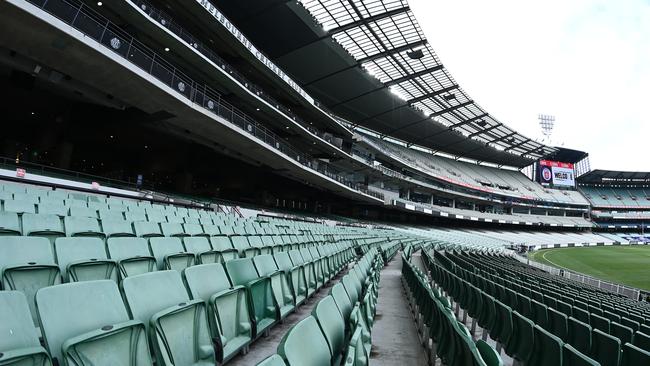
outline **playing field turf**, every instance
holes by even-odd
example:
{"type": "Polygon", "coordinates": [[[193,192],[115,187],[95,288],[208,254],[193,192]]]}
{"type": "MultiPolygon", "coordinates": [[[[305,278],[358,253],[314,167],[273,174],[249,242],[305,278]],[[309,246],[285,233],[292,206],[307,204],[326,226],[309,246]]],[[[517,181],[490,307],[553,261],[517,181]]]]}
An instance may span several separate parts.
{"type": "Polygon", "coordinates": [[[601,247],[582,247],[551,249],[540,250],[528,256],[532,259],[548,265],[566,268],[601,279],[643,289],[650,290],[650,246],[605,246],[601,247]]]}

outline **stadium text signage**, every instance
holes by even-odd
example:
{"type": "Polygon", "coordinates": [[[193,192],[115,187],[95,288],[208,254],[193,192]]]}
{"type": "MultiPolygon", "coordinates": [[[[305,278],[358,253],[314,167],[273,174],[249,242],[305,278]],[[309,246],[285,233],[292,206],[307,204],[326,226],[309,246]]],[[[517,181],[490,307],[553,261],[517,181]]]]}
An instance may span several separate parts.
{"type": "Polygon", "coordinates": [[[220,23],[243,45],[261,62],[269,69],[303,97],[312,104],[314,104],[314,99],[309,96],[299,85],[290,78],[278,67],[271,61],[246,38],[210,1],[204,0],[195,0],[204,8],[220,23]]]}
{"type": "Polygon", "coordinates": [[[556,186],[575,187],[575,179],[574,164],[545,160],[540,160],[539,165],[540,183],[550,185],[556,186]]]}

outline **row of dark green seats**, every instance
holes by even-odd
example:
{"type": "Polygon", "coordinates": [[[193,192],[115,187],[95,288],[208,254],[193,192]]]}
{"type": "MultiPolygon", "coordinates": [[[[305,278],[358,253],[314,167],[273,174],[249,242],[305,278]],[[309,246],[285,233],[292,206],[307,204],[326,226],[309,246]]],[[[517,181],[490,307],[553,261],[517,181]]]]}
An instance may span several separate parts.
{"type": "MultiPolygon", "coordinates": [[[[526,297],[499,296],[499,292],[489,294],[489,288],[479,288],[481,281],[472,281],[480,276],[455,266],[455,272],[450,271],[432,258],[428,256],[427,263],[434,281],[442,286],[453,299],[489,333],[491,337],[505,346],[506,353],[515,359],[527,365],[582,365],[625,366],[636,365],[639,361],[650,362],[650,353],[631,343],[621,342],[618,338],[591,326],[585,322],[536,301],[516,301],[526,297]]],[[[489,261],[489,255],[484,260],[489,261]]]]}
{"type": "MultiPolygon", "coordinates": [[[[526,284],[509,280],[505,274],[482,274],[487,278],[493,280],[498,290],[503,287],[508,294],[522,293],[526,297],[545,303],[571,316],[571,308],[575,308],[578,313],[577,317],[588,322],[589,314],[593,314],[597,317],[604,317],[613,322],[621,323],[632,328],[636,331],[643,324],[650,325],[650,314],[643,311],[647,304],[608,293],[598,292],[583,286],[585,292],[579,293],[574,297],[568,295],[572,290],[565,288],[561,289],[549,290],[543,286],[533,287],[531,278],[526,284]]],[[[486,264],[476,262],[471,264],[474,268],[486,264]]],[[[602,329],[609,332],[609,327],[602,329]]],[[[464,258],[456,258],[458,262],[464,258]]],[[[489,281],[486,285],[492,285],[489,281]]]]}
{"type": "Polygon", "coordinates": [[[331,365],[363,366],[368,365],[371,346],[371,335],[377,300],[380,271],[384,264],[382,257],[376,246],[371,246],[342,279],[340,283],[333,286],[328,296],[319,301],[311,315],[294,325],[284,336],[277,349],[277,353],[260,362],[257,366],[308,366],[331,365]]]}
{"type": "Polygon", "coordinates": [[[462,322],[458,321],[455,317],[451,305],[444,296],[430,286],[426,275],[420,271],[418,267],[410,262],[411,250],[407,250],[402,256],[402,282],[414,316],[422,342],[427,350],[430,364],[435,364],[438,356],[444,364],[450,366],[501,366],[503,363],[497,352],[483,340],[474,341],[470,333],[462,322]]]}

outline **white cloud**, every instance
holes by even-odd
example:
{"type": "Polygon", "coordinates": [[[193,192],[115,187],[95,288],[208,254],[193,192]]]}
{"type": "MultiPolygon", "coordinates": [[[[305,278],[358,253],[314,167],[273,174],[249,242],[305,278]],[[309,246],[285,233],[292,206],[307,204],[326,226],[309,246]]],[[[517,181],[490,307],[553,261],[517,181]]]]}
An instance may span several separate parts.
{"type": "Polygon", "coordinates": [[[650,171],[650,157],[649,151],[650,120],[645,107],[650,104],[650,3],[643,0],[571,0],[524,1],[506,0],[459,0],[451,1],[409,0],[410,4],[431,45],[458,83],[485,109],[501,121],[532,138],[542,137],[536,117],[540,113],[556,115],[556,127],[552,138],[556,144],[589,152],[592,168],[650,171]]]}

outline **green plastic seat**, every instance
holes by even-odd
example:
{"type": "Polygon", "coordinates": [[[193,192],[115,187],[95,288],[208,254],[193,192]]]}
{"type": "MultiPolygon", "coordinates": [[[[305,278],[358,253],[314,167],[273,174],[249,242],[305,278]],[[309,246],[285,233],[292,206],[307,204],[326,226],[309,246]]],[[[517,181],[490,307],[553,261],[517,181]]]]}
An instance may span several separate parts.
{"type": "Polygon", "coordinates": [[[603,366],[618,366],[620,362],[620,354],[621,344],[619,339],[603,332],[599,329],[593,329],[592,334],[592,345],[590,355],[590,357],[599,362],[603,366]]]}
{"type": "Polygon", "coordinates": [[[234,235],[230,237],[233,246],[238,252],[240,257],[250,258],[260,253],[260,249],[256,247],[253,247],[250,245],[248,237],[243,235],[234,235]]]}
{"type": "Polygon", "coordinates": [[[258,363],[257,364],[256,366],[286,366],[286,364],[280,355],[276,354],[273,354],[265,359],[258,363]]]}
{"type": "Polygon", "coordinates": [[[28,300],[29,308],[36,326],[37,320],[34,300],[36,292],[41,288],[62,283],[59,266],[55,262],[54,253],[50,243],[46,238],[36,237],[23,237],[7,236],[0,238],[0,274],[2,289],[22,291],[28,300]]]}
{"type": "Polygon", "coordinates": [[[490,336],[502,345],[507,345],[513,333],[513,323],[512,312],[510,308],[501,302],[495,299],[496,320],[494,329],[490,331],[490,336]]]}
{"type": "Polygon", "coordinates": [[[69,216],[78,217],[82,217],[93,218],[97,219],[98,218],[98,214],[96,209],[91,208],[87,207],[76,207],[72,206],[74,207],[70,207],[69,214],[69,216]]]}
{"type": "MultiPolygon", "coordinates": [[[[546,305],[535,300],[531,300],[532,316],[531,320],[533,320],[535,324],[542,326],[545,329],[550,330],[549,323],[549,309],[546,305]]],[[[555,334],[559,336],[558,334],[554,333],[555,334]]]]}
{"type": "Polygon", "coordinates": [[[477,340],[475,344],[478,351],[482,359],[486,366],[503,366],[504,364],[500,356],[489,344],[482,340],[477,340]]]}
{"type": "Polygon", "coordinates": [[[639,331],[638,331],[634,333],[633,344],[638,347],[645,350],[650,350],[650,336],[646,334],[639,331]]]}
{"type": "Polygon", "coordinates": [[[536,366],[562,366],[562,352],[564,344],[560,338],[552,334],[540,326],[539,325],[535,325],[534,345],[532,354],[527,365],[536,366]]]}
{"type": "Polygon", "coordinates": [[[315,292],[317,288],[316,286],[317,282],[313,263],[306,261],[303,257],[299,250],[294,249],[288,252],[290,259],[294,266],[301,266],[303,269],[304,275],[307,291],[307,297],[311,297],[315,292]]]}
{"type": "Polygon", "coordinates": [[[125,218],[127,221],[138,222],[147,222],[146,215],[143,211],[135,210],[137,211],[135,211],[130,208],[129,211],[125,212],[125,218]]]}
{"type": "Polygon", "coordinates": [[[271,279],[267,277],[259,277],[251,258],[243,258],[229,261],[224,264],[232,284],[238,286],[243,286],[246,288],[250,309],[249,309],[254,318],[254,336],[258,337],[263,334],[280,319],[278,306],[274,299],[273,290],[271,286],[271,279]]]}
{"type": "Polygon", "coordinates": [[[211,263],[190,267],[183,270],[183,277],[192,298],[204,300],[208,306],[208,316],[212,337],[217,340],[221,348],[221,354],[217,361],[223,363],[235,356],[251,342],[253,335],[253,330],[250,317],[248,299],[245,287],[241,286],[232,286],[221,263],[211,263]]]}
{"type": "MultiPolygon", "coordinates": [[[[581,308],[574,306],[572,310],[573,317],[585,323],[593,325],[591,326],[595,328],[597,328],[592,324],[590,322],[590,313],[587,311],[581,308]]],[[[604,329],[605,332],[608,332],[608,329],[604,329]]],[[[605,318],[599,317],[603,319],[605,318]]]]}
{"type": "Polygon", "coordinates": [[[345,334],[345,322],[339,310],[333,297],[330,295],[322,299],[321,299],[312,312],[312,315],[316,318],[321,330],[327,341],[329,347],[332,365],[340,365],[343,355],[342,356],[345,334]]]}
{"type": "Polygon", "coordinates": [[[62,217],[67,216],[68,212],[68,208],[64,205],[62,201],[57,203],[51,202],[42,202],[37,205],[37,210],[38,214],[51,214],[56,215],[62,217]]]}
{"type": "Polygon", "coordinates": [[[159,223],[163,223],[167,221],[163,212],[157,209],[153,208],[145,208],[145,210],[148,222],[159,223]]]}
{"type": "Polygon", "coordinates": [[[596,314],[590,314],[590,318],[589,323],[594,329],[599,329],[606,333],[610,333],[610,328],[611,324],[609,319],[603,317],[596,314]]]}
{"type": "Polygon", "coordinates": [[[52,244],[56,240],[54,239],[65,236],[62,219],[56,215],[22,214],[23,235],[45,237],[49,239],[52,244]]]}
{"type": "Polygon", "coordinates": [[[184,237],[182,240],[186,252],[192,253],[196,256],[197,263],[201,264],[212,263],[221,263],[222,261],[221,253],[217,251],[213,250],[207,237],[184,237]]]}
{"type": "Polygon", "coordinates": [[[78,217],[68,216],[64,218],[64,225],[66,232],[67,236],[74,237],[80,236],[104,238],[105,236],[100,227],[98,220],[94,218],[86,217],[78,217]]]}
{"type": "Polygon", "coordinates": [[[195,236],[208,237],[209,235],[204,232],[203,228],[200,224],[196,223],[183,223],[182,226],[185,233],[190,236],[195,236]]]}
{"type": "Polygon", "coordinates": [[[188,267],[194,265],[196,260],[194,254],[186,252],[186,249],[184,248],[180,238],[172,237],[154,237],[149,239],[149,249],[151,253],[156,260],[158,269],[160,270],[171,269],[179,271],[179,272],[188,267]]]}
{"type": "Polygon", "coordinates": [[[349,345],[346,351],[345,358],[345,366],[363,366],[368,365],[368,356],[365,351],[365,348],[363,344],[363,331],[360,326],[355,328],[350,340],[349,345]]]}
{"type": "Polygon", "coordinates": [[[601,366],[598,362],[590,358],[586,355],[582,353],[568,344],[565,344],[563,350],[563,366],[601,366]]]}
{"type": "Polygon", "coordinates": [[[222,235],[223,234],[220,229],[218,225],[211,224],[206,222],[207,221],[202,221],[205,219],[200,219],[203,232],[209,237],[222,235]]]}
{"type": "Polygon", "coordinates": [[[183,283],[179,272],[172,270],[147,273],[125,278],[122,282],[122,287],[127,306],[134,319],[142,321],[148,329],[149,342],[154,352],[156,365],[196,365],[213,366],[216,360],[207,317],[205,302],[201,300],[191,300],[183,283]]]}
{"type": "Polygon", "coordinates": [[[548,327],[544,328],[553,334],[557,336],[561,339],[566,342],[568,339],[569,332],[568,319],[566,315],[552,308],[548,308],[547,312],[548,316],[548,327]]]}
{"type": "Polygon", "coordinates": [[[183,229],[182,224],[178,223],[171,223],[161,222],[160,225],[162,234],[166,237],[182,237],[187,236],[183,229]]]}
{"type": "Polygon", "coordinates": [[[592,329],[590,325],[576,319],[572,317],[568,317],[568,336],[567,343],[571,344],[576,350],[586,355],[591,354],[592,344],[592,329]]]}
{"type": "Polygon", "coordinates": [[[239,259],[239,254],[238,250],[233,247],[231,241],[229,237],[224,235],[217,235],[219,236],[214,236],[209,239],[211,245],[214,250],[220,253],[221,257],[221,262],[223,263],[233,259],[239,259]]]}
{"type": "Polygon", "coordinates": [[[115,237],[107,239],[107,248],[110,258],[116,261],[119,269],[121,278],[151,272],[157,269],[156,261],[149,251],[146,239],[131,237],[115,237]]]}
{"type": "Polygon", "coordinates": [[[630,343],[632,342],[633,334],[633,329],[631,328],[615,322],[611,322],[610,327],[610,334],[613,336],[618,338],[621,342],[621,344],[630,343]]]}
{"type": "Polygon", "coordinates": [[[650,365],[650,351],[642,349],[630,343],[626,343],[623,347],[622,351],[621,362],[620,366],[629,366],[650,365]]]}
{"type": "Polygon", "coordinates": [[[280,314],[280,318],[283,319],[295,309],[295,301],[292,292],[290,282],[290,276],[286,273],[278,268],[272,255],[268,254],[254,256],[253,261],[259,277],[267,277],[271,279],[271,287],[273,291],[275,302],[278,306],[280,314]]]}
{"type": "Polygon", "coordinates": [[[505,344],[505,349],[506,353],[518,361],[526,363],[530,358],[533,352],[533,348],[535,337],[534,325],[531,320],[524,317],[514,310],[512,313],[513,325],[513,332],[507,344],[505,344]]]}
{"type": "Polygon", "coordinates": [[[20,366],[24,365],[45,366],[52,366],[49,354],[41,345],[39,341],[39,336],[33,323],[28,302],[23,293],[18,291],[0,291],[0,330],[0,365],[12,365],[20,366]]]}
{"type": "Polygon", "coordinates": [[[102,226],[102,231],[106,237],[134,237],[135,235],[133,227],[131,221],[121,220],[102,220],[101,224],[102,226]]]}
{"type": "Polygon", "coordinates": [[[22,231],[20,223],[18,214],[13,212],[6,212],[0,211],[0,236],[9,235],[22,235],[22,231]]]}
{"type": "Polygon", "coordinates": [[[140,320],[130,320],[115,281],[101,280],[66,284],[43,288],[37,293],[36,300],[41,327],[45,342],[53,358],[68,365],[106,365],[133,364],[152,365],[144,324],[140,320]]]}
{"type": "Polygon", "coordinates": [[[322,269],[322,264],[319,257],[313,257],[312,254],[308,248],[301,248],[299,251],[304,260],[311,268],[315,289],[319,289],[323,285],[324,281],[324,275],[322,269]]]}
{"type": "Polygon", "coordinates": [[[303,266],[295,266],[292,262],[287,252],[278,252],[273,255],[274,259],[279,270],[283,271],[289,275],[292,294],[293,296],[295,305],[297,306],[303,303],[307,297],[307,288],[304,270],[303,266]]]}
{"type": "Polygon", "coordinates": [[[34,202],[22,200],[5,200],[3,208],[5,212],[12,212],[22,214],[27,213],[36,214],[36,207],[34,202]]]}
{"type": "Polygon", "coordinates": [[[98,210],[99,217],[102,221],[106,220],[111,221],[123,221],[125,220],[124,213],[121,211],[114,210],[108,209],[110,210],[105,210],[99,209],[101,210],[98,210]]]}
{"type": "Polygon", "coordinates": [[[351,303],[354,304],[358,302],[360,298],[361,294],[359,293],[357,288],[358,282],[355,278],[351,277],[350,274],[346,274],[341,281],[347,293],[351,303]]]}
{"type": "Polygon", "coordinates": [[[315,317],[310,316],[295,324],[285,335],[278,346],[277,353],[286,360],[288,366],[318,366],[331,365],[331,360],[328,343],[325,337],[321,331],[315,317]]]}
{"type": "MultiPolygon", "coordinates": [[[[154,222],[138,221],[134,221],[133,226],[136,236],[141,237],[149,238],[154,237],[158,237],[162,236],[162,233],[159,224],[154,222]]],[[[127,217],[127,220],[133,221],[127,217]]]]}
{"type": "Polygon", "coordinates": [[[55,242],[55,251],[57,260],[63,279],[68,282],[73,282],[99,280],[107,279],[117,281],[118,277],[117,265],[115,261],[108,258],[103,240],[98,238],[82,237],[76,237],[72,238],[58,238],[55,242]]]}

